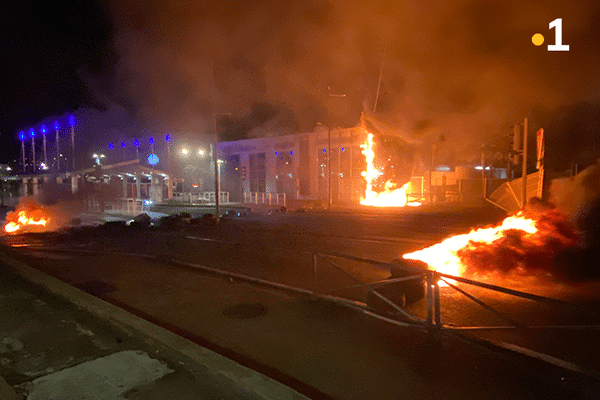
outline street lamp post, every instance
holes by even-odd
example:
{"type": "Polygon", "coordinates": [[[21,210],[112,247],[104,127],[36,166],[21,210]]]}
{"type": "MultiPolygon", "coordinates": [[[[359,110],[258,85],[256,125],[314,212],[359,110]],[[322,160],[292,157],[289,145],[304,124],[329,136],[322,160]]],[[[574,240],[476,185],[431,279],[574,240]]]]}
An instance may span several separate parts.
{"type": "MultiPolygon", "coordinates": [[[[332,123],[331,118],[331,113],[329,110],[328,135],[328,145],[327,156],[328,182],[328,210],[331,211],[332,205],[332,199],[331,176],[331,127],[332,123]]],[[[342,98],[346,97],[346,94],[331,94],[330,92],[329,97],[337,97],[342,98]]],[[[328,86],[328,90],[332,89],[328,86]]],[[[339,198],[339,193],[338,196],[339,198]]]]}
{"type": "Polygon", "coordinates": [[[24,174],[25,172],[25,147],[24,145],[25,135],[24,131],[20,131],[19,136],[20,142],[21,140],[22,154],[22,168],[24,174]]]}
{"type": "Polygon", "coordinates": [[[59,125],[57,120],[56,122],[55,120],[54,127],[56,134],[55,138],[56,142],[56,150],[57,168],[57,172],[60,172],[60,160],[59,141],[59,125]]]}
{"type": "Polygon", "coordinates": [[[139,159],[139,149],[140,143],[138,139],[135,139],[134,141],[134,145],[136,149],[136,159],[140,160],[139,159]]]}
{"type": "Polygon", "coordinates": [[[75,148],[74,135],[74,130],[75,120],[74,116],[71,115],[69,118],[69,123],[71,127],[71,135],[72,155],[72,169],[74,172],[76,168],[75,159],[75,153],[74,146],[75,148]]]}
{"type": "Polygon", "coordinates": [[[36,171],[36,165],[35,146],[35,131],[32,127],[29,132],[31,137],[32,145],[32,159],[33,161],[32,170],[34,174],[36,171]]]}
{"type": "Polygon", "coordinates": [[[48,164],[47,160],[46,143],[46,126],[42,124],[41,129],[43,137],[43,147],[44,163],[45,167],[43,168],[47,168],[48,164]]]}

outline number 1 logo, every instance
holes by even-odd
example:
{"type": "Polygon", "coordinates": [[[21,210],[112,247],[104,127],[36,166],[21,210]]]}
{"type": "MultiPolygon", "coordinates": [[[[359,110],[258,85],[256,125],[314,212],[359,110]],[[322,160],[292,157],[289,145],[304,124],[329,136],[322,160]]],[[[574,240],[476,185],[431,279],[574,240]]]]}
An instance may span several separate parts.
{"type": "Polygon", "coordinates": [[[550,29],[555,29],[555,44],[551,45],[548,45],[548,51],[569,51],[569,45],[562,44],[562,18],[557,18],[550,23],[549,26],[550,29]]]}
{"type": "MultiPolygon", "coordinates": [[[[548,45],[548,51],[569,51],[569,45],[562,44],[562,18],[557,18],[550,23],[549,26],[550,29],[555,29],[555,44],[548,45]]],[[[544,35],[537,33],[532,36],[532,42],[535,46],[539,46],[543,44],[544,40],[544,35]]]]}

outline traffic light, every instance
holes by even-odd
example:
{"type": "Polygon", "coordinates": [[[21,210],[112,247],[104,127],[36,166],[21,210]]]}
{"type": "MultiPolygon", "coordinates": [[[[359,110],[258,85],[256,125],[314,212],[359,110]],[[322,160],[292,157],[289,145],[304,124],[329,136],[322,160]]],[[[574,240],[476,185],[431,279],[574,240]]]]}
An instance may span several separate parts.
{"type": "Polygon", "coordinates": [[[246,168],[247,167],[243,166],[242,165],[240,175],[242,180],[245,180],[246,178],[246,168]]]}

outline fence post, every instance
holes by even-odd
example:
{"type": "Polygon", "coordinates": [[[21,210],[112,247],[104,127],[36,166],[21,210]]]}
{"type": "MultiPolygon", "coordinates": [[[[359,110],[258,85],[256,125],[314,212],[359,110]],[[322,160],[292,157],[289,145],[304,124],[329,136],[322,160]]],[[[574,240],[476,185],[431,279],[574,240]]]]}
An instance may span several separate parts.
{"type": "Polygon", "coordinates": [[[432,271],[428,271],[426,275],[426,280],[427,288],[426,292],[427,308],[427,325],[431,327],[433,323],[433,290],[434,282],[433,275],[432,271]]]}
{"type": "Polygon", "coordinates": [[[439,282],[439,278],[436,273],[432,274],[434,278],[434,299],[435,321],[435,325],[439,328],[441,328],[442,324],[441,325],[440,308],[440,299],[439,282]]]}

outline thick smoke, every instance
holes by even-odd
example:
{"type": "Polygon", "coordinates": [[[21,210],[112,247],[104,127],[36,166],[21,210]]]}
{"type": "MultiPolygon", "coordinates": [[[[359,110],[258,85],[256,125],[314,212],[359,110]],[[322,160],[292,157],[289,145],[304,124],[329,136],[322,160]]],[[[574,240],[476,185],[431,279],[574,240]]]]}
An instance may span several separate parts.
{"type": "MultiPolygon", "coordinates": [[[[138,2],[122,0],[110,2],[115,34],[114,46],[119,59],[110,77],[96,78],[95,90],[103,98],[123,105],[139,118],[165,130],[208,132],[211,113],[232,113],[231,118],[246,119],[257,104],[269,104],[278,110],[289,110],[294,118],[290,122],[289,113],[273,113],[273,119],[265,123],[269,135],[290,127],[311,131],[317,121],[345,126],[357,125],[362,110],[373,110],[381,71],[381,82],[376,111],[379,116],[402,125],[404,132],[426,141],[434,141],[442,135],[459,150],[499,133],[524,117],[536,104],[551,109],[564,105],[597,100],[598,86],[595,78],[600,71],[600,53],[596,51],[600,36],[600,3],[581,0],[566,2],[557,0],[525,2],[513,0],[448,1],[324,1],[286,2],[267,0],[250,2],[224,1],[158,1],[138,2]],[[563,43],[571,45],[571,51],[562,53],[546,51],[546,45],[554,42],[554,32],[547,25],[556,18],[563,18],[563,43]],[[540,32],[547,38],[543,46],[537,47],[531,43],[532,34],[540,32]],[[330,94],[347,94],[344,99],[330,94]]],[[[260,135],[260,126],[250,126],[251,136],[260,135]]]]}

